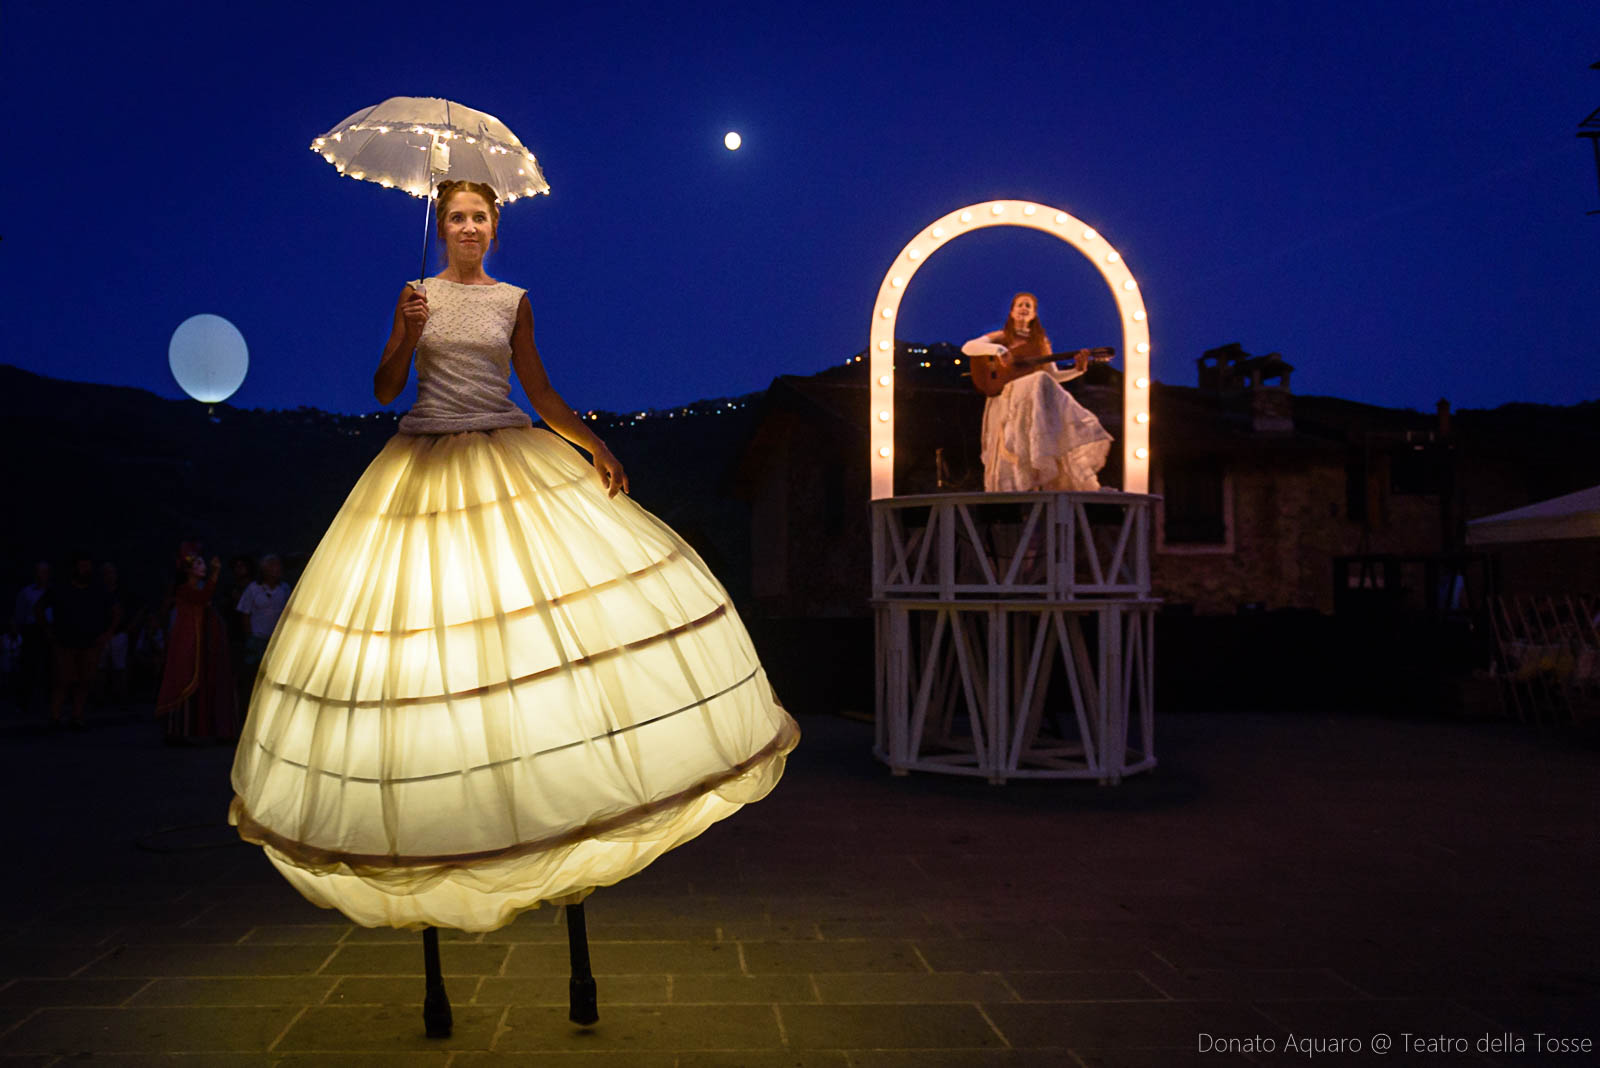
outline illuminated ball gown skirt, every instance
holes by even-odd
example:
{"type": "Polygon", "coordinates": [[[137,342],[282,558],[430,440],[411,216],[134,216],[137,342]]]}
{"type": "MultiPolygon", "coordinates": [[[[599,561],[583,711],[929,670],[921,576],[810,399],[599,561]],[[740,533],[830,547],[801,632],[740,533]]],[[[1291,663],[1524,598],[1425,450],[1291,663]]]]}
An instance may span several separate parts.
{"type": "Polygon", "coordinates": [[[608,499],[591,466],[552,433],[525,427],[448,435],[398,435],[386,445],[347,498],[298,583],[265,654],[233,767],[230,819],[304,896],[363,925],[493,930],[543,902],[573,904],[594,888],[617,882],[773,789],[799,731],[776,698],[727,594],[694,552],[663,523],[624,496],[608,499]]]}

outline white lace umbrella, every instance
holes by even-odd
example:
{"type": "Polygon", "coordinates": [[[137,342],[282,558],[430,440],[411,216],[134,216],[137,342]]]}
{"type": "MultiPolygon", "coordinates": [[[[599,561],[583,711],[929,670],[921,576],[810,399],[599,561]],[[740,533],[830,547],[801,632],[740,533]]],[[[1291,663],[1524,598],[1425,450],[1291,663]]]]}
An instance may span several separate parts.
{"type": "Polygon", "coordinates": [[[356,112],[313,141],[310,147],[346,177],[374,182],[386,188],[396,188],[425,200],[424,241],[424,274],[426,261],[428,214],[438,183],[448,179],[488,183],[506,204],[551,190],[533,153],[496,117],[448,100],[425,97],[394,97],[356,112]]]}

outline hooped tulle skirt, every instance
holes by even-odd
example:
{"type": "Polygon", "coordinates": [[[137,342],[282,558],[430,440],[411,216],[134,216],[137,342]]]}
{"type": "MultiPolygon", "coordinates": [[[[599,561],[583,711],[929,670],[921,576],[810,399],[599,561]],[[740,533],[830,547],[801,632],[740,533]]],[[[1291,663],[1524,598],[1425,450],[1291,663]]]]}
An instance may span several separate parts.
{"type": "Polygon", "coordinates": [[[547,430],[519,428],[436,436],[395,436],[371,464],[335,518],[294,591],[264,657],[235,760],[230,818],[304,896],[365,926],[443,926],[485,932],[542,903],[570,903],[630,875],[772,789],[799,734],[779,704],[726,593],[694,552],[665,525],[626,497],[607,498],[591,466],[547,430]]]}
{"type": "Polygon", "coordinates": [[[981,456],[984,467],[984,489],[989,492],[1092,491],[1100,488],[1098,473],[1107,462],[1112,438],[1095,416],[1046,373],[1036,372],[1010,381],[999,395],[987,399],[983,415],[981,456]]]}

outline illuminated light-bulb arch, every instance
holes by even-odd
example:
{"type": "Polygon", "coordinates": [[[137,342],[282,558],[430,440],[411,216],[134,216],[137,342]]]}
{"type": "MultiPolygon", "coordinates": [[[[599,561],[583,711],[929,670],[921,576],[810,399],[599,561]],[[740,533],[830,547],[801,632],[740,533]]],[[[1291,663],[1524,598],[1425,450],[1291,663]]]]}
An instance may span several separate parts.
{"type": "Polygon", "coordinates": [[[894,496],[894,336],[899,307],[912,277],[935,250],[962,234],[993,226],[1023,226],[1055,235],[1074,247],[1093,263],[1110,288],[1117,305],[1122,331],[1121,355],[1124,363],[1123,490],[1141,493],[1148,492],[1150,457],[1150,340],[1148,318],[1138,285],[1119,252],[1091,227],[1066,212],[1037,203],[1012,200],[994,200],[955,210],[921,230],[898,254],[882,282],[873,308],[869,347],[871,496],[874,500],[894,496]]]}

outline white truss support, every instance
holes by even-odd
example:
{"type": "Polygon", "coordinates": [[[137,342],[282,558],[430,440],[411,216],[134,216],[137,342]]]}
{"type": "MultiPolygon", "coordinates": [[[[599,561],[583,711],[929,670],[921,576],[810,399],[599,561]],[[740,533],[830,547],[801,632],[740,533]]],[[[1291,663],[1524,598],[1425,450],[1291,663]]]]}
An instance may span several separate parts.
{"type": "Polygon", "coordinates": [[[1092,779],[1112,785],[1128,774],[1154,767],[1154,613],[1159,603],[1150,596],[1148,545],[1152,496],[1129,493],[1038,493],[1030,494],[938,494],[873,501],[873,583],[877,638],[875,753],[897,773],[918,770],[981,776],[996,784],[1020,777],[1092,779]]]}
{"type": "Polygon", "coordinates": [[[1090,724],[1089,713],[1098,703],[1082,632],[1077,619],[1062,612],[1055,612],[1053,620],[1070,690],[1071,702],[1078,737],[1082,745],[1086,766],[1097,773],[1104,765],[1101,753],[1101,737],[1090,724]]]}

